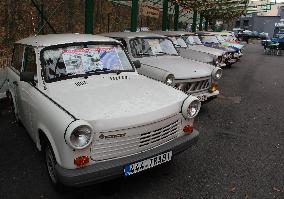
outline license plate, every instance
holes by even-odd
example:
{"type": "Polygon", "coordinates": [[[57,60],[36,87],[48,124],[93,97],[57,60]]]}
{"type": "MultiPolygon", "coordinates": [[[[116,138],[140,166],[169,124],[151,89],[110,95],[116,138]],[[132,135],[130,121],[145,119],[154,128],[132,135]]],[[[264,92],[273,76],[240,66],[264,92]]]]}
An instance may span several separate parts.
{"type": "Polygon", "coordinates": [[[195,96],[202,102],[207,100],[207,96],[205,95],[199,95],[201,96],[195,96]]]}
{"type": "Polygon", "coordinates": [[[126,165],[124,167],[124,175],[127,176],[143,171],[154,167],[164,163],[170,161],[172,157],[172,151],[170,151],[156,156],[148,159],[137,162],[132,164],[126,165]]]}

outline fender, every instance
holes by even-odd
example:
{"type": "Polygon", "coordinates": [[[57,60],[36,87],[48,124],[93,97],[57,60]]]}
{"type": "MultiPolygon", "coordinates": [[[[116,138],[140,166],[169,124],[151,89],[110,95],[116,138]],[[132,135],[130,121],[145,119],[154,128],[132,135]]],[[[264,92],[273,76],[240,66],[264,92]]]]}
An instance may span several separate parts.
{"type": "Polygon", "coordinates": [[[48,127],[47,129],[43,123],[39,123],[37,129],[38,129],[36,135],[36,145],[38,150],[41,151],[42,151],[41,141],[39,135],[40,131],[41,132],[45,135],[49,142],[53,150],[55,157],[56,160],[59,165],[62,165],[62,162],[60,157],[59,152],[57,149],[55,142],[48,129],[48,127]]]}

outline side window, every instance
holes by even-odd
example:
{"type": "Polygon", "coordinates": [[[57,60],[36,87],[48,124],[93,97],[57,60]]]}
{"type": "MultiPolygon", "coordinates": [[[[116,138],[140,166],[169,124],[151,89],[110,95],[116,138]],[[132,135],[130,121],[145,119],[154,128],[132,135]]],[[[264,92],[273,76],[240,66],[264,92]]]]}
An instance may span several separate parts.
{"type": "Polygon", "coordinates": [[[35,48],[30,47],[26,47],[25,49],[24,58],[24,65],[23,70],[26,72],[34,72],[35,74],[37,73],[36,56],[34,49],[35,48]]]}
{"type": "Polygon", "coordinates": [[[22,66],[23,62],[24,50],[24,46],[18,44],[14,46],[14,50],[13,55],[12,63],[13,69],[14,67],[17,71],[21,71],[22,66]]]}

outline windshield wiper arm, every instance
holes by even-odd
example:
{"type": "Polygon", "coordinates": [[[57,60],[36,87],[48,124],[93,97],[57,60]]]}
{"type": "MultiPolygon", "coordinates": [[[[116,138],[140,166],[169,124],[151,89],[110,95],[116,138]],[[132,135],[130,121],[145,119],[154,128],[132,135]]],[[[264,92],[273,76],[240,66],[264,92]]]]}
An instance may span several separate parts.
{"type": "Polygon", "coordinates": [[[150,56],[150,54],[148,53],[137,53],[137,55],[142,56],[150,56]]]}
{"type": "Polygon", "coordinates": [[[97,75],[111,73],[116,73],[118,75],[122,72],[124,71],[116,70],[112,70],[105,68],[101,68],[103,69],[98,69],[89,71],[84,74],[90,75],[88,74],[99,74],[97,75]]]}

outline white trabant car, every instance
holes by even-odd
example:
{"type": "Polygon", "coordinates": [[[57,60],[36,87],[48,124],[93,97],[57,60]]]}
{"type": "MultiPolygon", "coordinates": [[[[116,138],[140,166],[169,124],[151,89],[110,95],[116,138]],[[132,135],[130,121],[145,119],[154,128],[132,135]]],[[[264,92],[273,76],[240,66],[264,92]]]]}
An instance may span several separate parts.
{"type": "MultiPolygon", "coordinates": [[[[214,61],[214,65],[218,66],[219,67],[225,67],[229,55],[226,51],[209,47],[203,45],[197,34],[195,33],[183,31],[169,31],[173,33],[170,34],[175,34],[176,36],[180,36],[185,41],[187,45],[187,49],[198,52],[207,54],[213,57],[214,61]]],[[[182,41],[181,40],[177,40],[177,42],[181,44],[182,41]]]]}
{"type": "Polygon", "coordinates": [[[73,186],[79,186],[93,182],[98,182],[122,175],[128,176],[156,166],[171,160],[176,154],[185,150],[198,140],[199,132],[193,128],[193,121],[200,109],[201,104],[199,100],[167,85],[138,74],[134,66],[139,67],[139,62],[132,63],[118,41],[100,36],[77,34],[53,34],[55,35],[34,36],[15,42],[12,65],[8,69],[8,86],[7,95],[12,105],[16,119],[24,125],[38,149],[44,151],[47,170],[52,183],[57,187],[64,185],[73,186]]]}
{"type": "Polygon", "coordinates": [[[175,47],[179,53],[182,57],[197,61],[213,65],[218,66],[217,60],[218,59],[206,53],[190,49],[187,44],[182,37],[182,35],[180,35],[180,31],[154,31],[153,33],[166,36],[171,39],[175,47]]]}
{"type": "Polygon", "coordinates": [[[132,61],[137,61],[141,62],[141,66],[138,70],[138,73],[159,81],[165,82],[170,85],[181,90],[186,93],[197,97],[202,102],[208,102],[213,99],[214,99],[219,95],[218,82],[222,75],[222,69],[209,64],[196,61],[181,57],[176,50],[172,41],[165,36],[146,32],[113,32],[111,33],[104,33],[102,35],[116,39],[122,43],[128,51],[132,61]]]}

